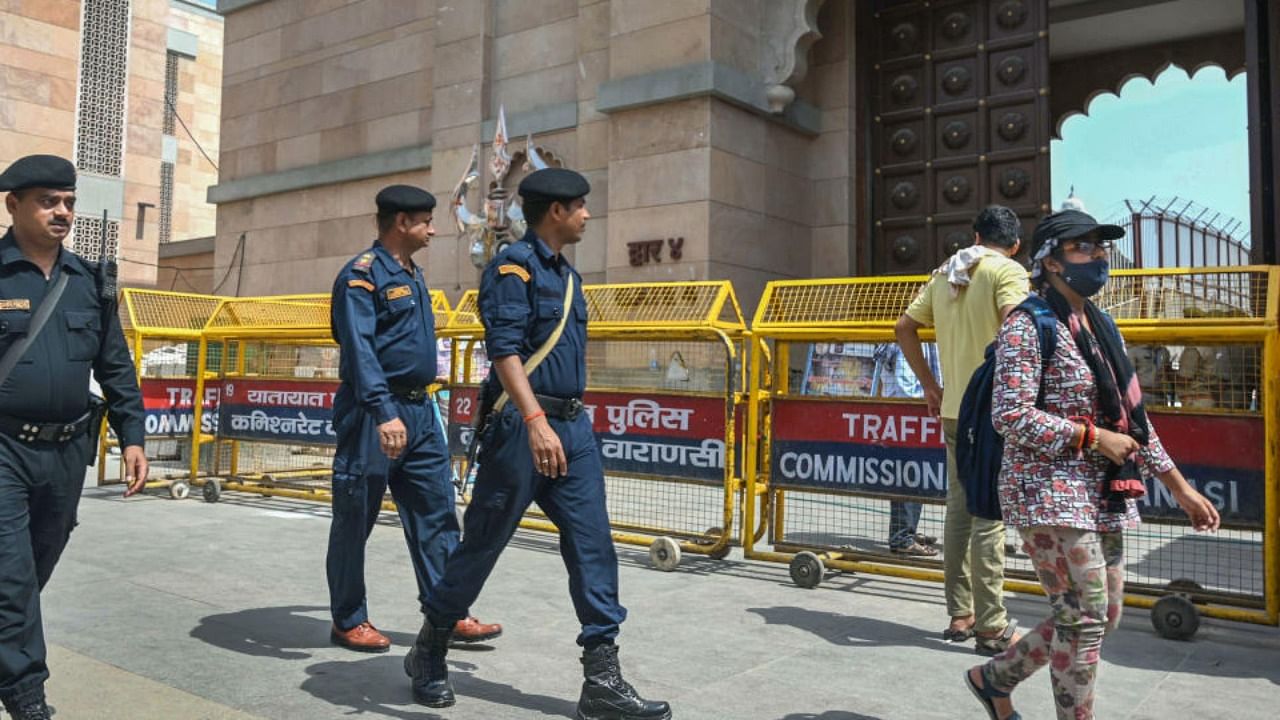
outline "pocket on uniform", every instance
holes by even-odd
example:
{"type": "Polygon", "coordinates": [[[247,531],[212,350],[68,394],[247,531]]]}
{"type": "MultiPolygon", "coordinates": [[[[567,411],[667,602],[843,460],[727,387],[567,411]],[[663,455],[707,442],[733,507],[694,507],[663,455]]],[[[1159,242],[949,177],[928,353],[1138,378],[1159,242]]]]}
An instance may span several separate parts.
{"type": "Polygon", "coordinates": [[[538,317],[546,319],[559,319],[563,312],[563,298],[551,301],[539,299],[537,309],[538,317]]]}
{"type": "Polygon", "coordinates": [[[67,331],[68,359],[76,361],[84,361],[93,360],[98,354],[101,332],[101,321],[97,312],[87,311],[69,311],[64,314],[67,331]]]}

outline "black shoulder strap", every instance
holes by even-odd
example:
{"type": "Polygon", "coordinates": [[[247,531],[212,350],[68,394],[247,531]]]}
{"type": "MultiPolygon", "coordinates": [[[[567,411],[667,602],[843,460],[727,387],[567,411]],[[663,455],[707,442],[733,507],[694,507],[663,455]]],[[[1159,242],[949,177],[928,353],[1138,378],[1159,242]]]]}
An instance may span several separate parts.
{"type": "Polygon", "coordinates": [[[1031,317],[1036,329],[1041,358],[1041,380],[1036,403],[1037,407],[1043,407],[1044,385],[1044,374],[1049,366],[1057,347],[1057,315],[1047,301],[1035,294],[1027,297],[1015,310],[1020,310],[1025,312],[1031,317]]]}
{"type": "Polygon", "coordinates": [[[39,334],[47,323],[67,285],[69,277],[66,272],[62,271],[54,285],[41,302],[34,315],[32,323],[26,335],[13,343],[0,360],[0,385],[4,384],[13,369],[37,338],[39,334]]]}

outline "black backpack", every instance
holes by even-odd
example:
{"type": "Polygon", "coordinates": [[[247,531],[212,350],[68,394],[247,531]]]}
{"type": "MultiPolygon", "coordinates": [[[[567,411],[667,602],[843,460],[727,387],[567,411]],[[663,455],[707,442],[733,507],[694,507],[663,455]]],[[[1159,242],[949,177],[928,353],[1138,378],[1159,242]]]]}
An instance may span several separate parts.
{"type": "MultiPolygon", "coordinates": [[[[962,482],[966,493],[967,509],[971,515],[988,520],[1002,520],[1002,515],[997,487],[1002,461],[1004,440],[996,431],[992,422],[992,399],[996,358],[996,341],[987,346],[984,362],[974,371],[963,397],[958,417],[955,454],[959,478],[950,480],[962,482]]],[[[1043,407],[1043,375],[1056,349],[1057,337],[1057,316],[1047,302],[1038,295],[1030,295],[1012,311],[1028,313],[1034,321],[1038,336],[1042,363],[1041,384],[1036,403],[1037,407],[1043,407]]]]}

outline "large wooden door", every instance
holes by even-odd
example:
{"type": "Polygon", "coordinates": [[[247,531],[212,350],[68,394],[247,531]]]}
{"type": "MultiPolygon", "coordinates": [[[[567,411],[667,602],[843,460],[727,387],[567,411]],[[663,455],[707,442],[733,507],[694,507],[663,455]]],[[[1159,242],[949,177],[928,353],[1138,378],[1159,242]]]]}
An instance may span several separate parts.
{"type": "Polygon", "coordinates": [[[1047,0],[875,0],[873,14],[860,33],[872,58],[870,106],[873,122],[871,157],[872,270],[877,274],[928,272],[957,249],[972,243],[972,221],[977,212],[989,203],[1009,206],[1021,216],[1028,236],[1038,216],[1049,209],[1049,144],[1047,0]]]}

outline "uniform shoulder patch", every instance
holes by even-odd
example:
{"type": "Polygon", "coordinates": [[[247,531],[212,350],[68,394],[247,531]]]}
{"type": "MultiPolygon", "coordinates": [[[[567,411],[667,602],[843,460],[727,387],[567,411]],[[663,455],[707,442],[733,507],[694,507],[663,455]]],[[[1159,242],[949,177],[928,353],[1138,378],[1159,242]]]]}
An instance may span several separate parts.
{"type": "Polygon", "coordinates": [[[521,278],[523,282],[528,283],[530,280],[530,273],[523,267],[516,264],[503,264],[498,267],[499,275],[515,275],[521,278]]]}
{"type": "Polygon", "coordinates": [[[358,257],[352,265],[352,269],[360,272],[367,273],[369,270],[375,257],[374,252],[366,252],[358,257]]]}
{"type": "Polygon", "coordinates": [[[386,296],[387,300],[395,300],[407,296],[411,296],[413,292],[411,286],[407,285],[403,285],[391,288],[386,291],[386,296]]]}
{"type": "Polygon", "coordinates": [[[350,279],[347,283],[348,287],[365,289],[370,292],[374,292],[376,289],[372,283],[366,280],[355,278],[357,279],[350,279]]]}

